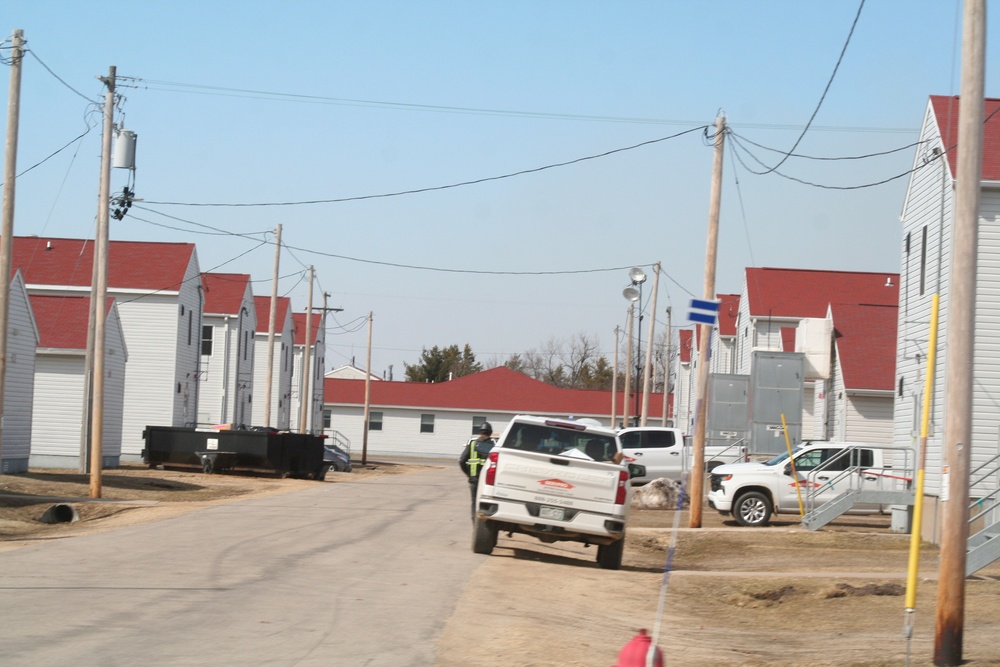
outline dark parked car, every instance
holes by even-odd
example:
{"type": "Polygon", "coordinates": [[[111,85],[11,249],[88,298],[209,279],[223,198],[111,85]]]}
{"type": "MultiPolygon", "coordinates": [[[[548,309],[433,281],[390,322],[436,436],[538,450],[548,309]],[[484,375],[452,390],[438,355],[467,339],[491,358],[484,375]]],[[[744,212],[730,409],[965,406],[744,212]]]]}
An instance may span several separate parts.
{"type": "Polygon", "coordinates": [[[352,468],[350,457],[343,449],[336,445],[324,445],[324,466],[327,470],[331,470],[337,472],[351,472],[352,468]]]}

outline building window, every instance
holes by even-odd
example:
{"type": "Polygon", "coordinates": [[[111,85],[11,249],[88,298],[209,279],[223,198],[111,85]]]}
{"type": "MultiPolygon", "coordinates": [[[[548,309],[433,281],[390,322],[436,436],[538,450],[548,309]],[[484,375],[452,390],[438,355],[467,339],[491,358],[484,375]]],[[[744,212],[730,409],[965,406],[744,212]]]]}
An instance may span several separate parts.
{"type": "Polygon", "coordinates": [[[928,240],[928,230],[925,225],[922,230],[922,239],[920,265],[920,270],[919,291],[920,295],[925,295],[926,279],[928,240]]]}
{"type": "Polygon", "coordinates": [[[434,414],[421,414],[420,433],[434,433],[434,414]]]}
{"type": "Polygon", "coordinates": [[[383,413],[380,411],[370,411],[369,414],[368,427],[370,431],[372,430],[381,431],[383,422],[383,413]]]}
{"type": "Polygon", "coordinates": [[[474,416],[472,420],[472,433],[477,434],[482,424],[488,421],[486,417],[482,416],[474,416]]]}
{"type": "Polygon", "coordinates": [[[214,327],[207,325],[202,327],[203,330],[202,335],[202,349],[201,354],[204,356],[211,356],[213,352],[213,347],[214,327]]]}
{"type": "Polygon", "coordinates": [[[247,360],[248,349],[249,345],[249,331],[244,332],[243,355],[243,360],[247,360]]]}
{"type": "Polygon", "coordinates": [[[188,316],[187,339],[187,344],[189,347],[192,343],[192,336],[193,316],[193,312],[188,310],[188,316]]]}
{"type": "Polygon", "coordinates": [[[324,430],[329,430],[331,426],[331,417],[332,411],[329,409],[323,409],[323,426],[324,430]]]}

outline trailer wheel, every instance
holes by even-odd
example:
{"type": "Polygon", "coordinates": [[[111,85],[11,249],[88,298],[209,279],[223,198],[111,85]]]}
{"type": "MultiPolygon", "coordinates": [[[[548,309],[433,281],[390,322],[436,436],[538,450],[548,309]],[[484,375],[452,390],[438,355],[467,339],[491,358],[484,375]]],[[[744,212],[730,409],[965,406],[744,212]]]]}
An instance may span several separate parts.
{"type": "Polygon", "coordinates": [[[473,541],[473,549],[474,553],[490,555],[497,543],[499,529],[491,522],[483,520],[477,517],[474,522],[473,541]]]}
{"type": "Polygon", "coordinates": [[[621,568],[623,557],[625,537],[609,545],[598,545],[597,557],[597,561],[601,568],[606,569],[617,570],[621,568]]]}
{"type": "Polygon", "coordinates": [[[203,473],[208,474],[213,474],[215,471],[215,467],[213,459],[209,457],[204,457],[202,460],[203,473]]]}

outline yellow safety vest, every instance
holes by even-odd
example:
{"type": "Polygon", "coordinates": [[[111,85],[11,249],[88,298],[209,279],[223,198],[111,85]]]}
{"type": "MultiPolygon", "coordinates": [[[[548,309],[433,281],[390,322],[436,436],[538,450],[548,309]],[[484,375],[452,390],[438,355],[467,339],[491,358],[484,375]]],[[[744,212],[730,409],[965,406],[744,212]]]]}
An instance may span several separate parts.
{"type": "Polygon", "coordinates": [[[468,463],[470,474],[470,478],[474,478],[478,476],[479,472],[479,467],[485,465],[486,458],[480,456],[480,455],[476,447],[480,440],[476,439],[469,443],[470,451],[470,455],[468,459],[468,463]]]}

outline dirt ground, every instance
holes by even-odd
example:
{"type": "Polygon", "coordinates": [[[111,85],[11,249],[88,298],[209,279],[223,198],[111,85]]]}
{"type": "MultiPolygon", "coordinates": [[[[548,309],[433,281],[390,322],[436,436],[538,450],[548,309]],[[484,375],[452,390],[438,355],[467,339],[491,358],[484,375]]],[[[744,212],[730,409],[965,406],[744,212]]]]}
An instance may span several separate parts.
{"type": "MultiPolygon", "coordinates": [[[[804,531],[793,517],[783,517],[764,529],[743,529],[706,507],[701,529],[690,529],[688,512],[682,512],[668,575],[664,576],[675,513],[668,510],[633,510],[622,570],[604,571],[595,563],[596,549],[570,543],[545,544],[524,536],[501,536],[492,557],[479,557],[483,564],[466,589],[440,637],[437,667],[522,667],[543,666],[612,667],[621,649],[641,628],[649,629],[671,665],[814,665],[905,665],[908,645],[904,637],[904,596],[909,537],[891,532],[889,516],[848,516],[817,532],[804,531]]],[[[66,537],[169,517],[223,501],[292,492],[315,485],[312,481],[233,475],[205,475],[199,471],[167,471],[128,466],[103,472],[101,503],[74,503],[79,522],[47,524],[38,520],[53,503],[88,496],[88,477],[65,471],[33,470],[26,475],[0,475],[0,551],[52,537],[66,537]]],[[[967,580],[963,656],[970,667],[1000,664],[1000,565],[995,564],[967,580]]],[[[932,665],[937,549],[924,544],[910,652],[910,665],[932,665]]],[[[423,465],[380,463],[328,475],[327,482],[410,472],[423,465]]]]}

